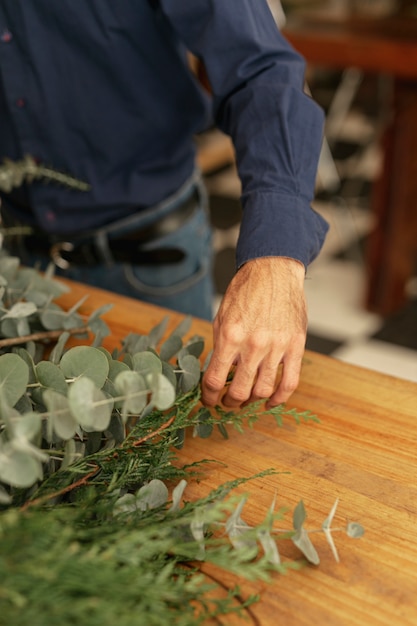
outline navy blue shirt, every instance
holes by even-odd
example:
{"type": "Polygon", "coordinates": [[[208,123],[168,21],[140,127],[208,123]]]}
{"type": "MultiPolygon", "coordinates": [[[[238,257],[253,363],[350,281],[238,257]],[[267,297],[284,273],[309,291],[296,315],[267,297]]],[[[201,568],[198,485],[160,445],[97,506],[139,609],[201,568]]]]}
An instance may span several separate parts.
{"type": "Polygon", "coordinates": [[[70,191],[36,182],[11,192],[8,198],[18,217],[51,233],[67,233],[99,226],[154,204],[175,191],[192,173],[195,166],[194,135],[214,122],[233,139],[242,186],[243,217],[237,251],[237,265],[259,256],[279,255],[295,258],[307,265],[318,253],[328,226],[311,208],[323,123],[322,111],[303,91],[304,63],[278,31],[265,0],[58,0],[1,0],[0,7],[0,158],[20,159],[25,154],[91,183],[91,192],[70,191]],[[212,90],[212,98],[206,94],[188,67],[187,49],[204,61],[212,90]]]}

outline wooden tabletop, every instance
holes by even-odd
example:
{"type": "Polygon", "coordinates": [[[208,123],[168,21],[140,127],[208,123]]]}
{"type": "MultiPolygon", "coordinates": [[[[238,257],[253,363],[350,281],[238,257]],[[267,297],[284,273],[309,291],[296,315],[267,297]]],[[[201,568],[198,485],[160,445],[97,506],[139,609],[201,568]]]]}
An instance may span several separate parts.
{"type": "MultiPolygon", "coordinates": [[[[287,406],[312,411],[321,421],[297,426],[288,418],[281,429],[270,418],[263,419],[242,435],[231,429],[229,441],[215,434],[208,440],[189,437],[179,459],[186,463],[208,458],[218,461],[206,466],[204,478],[198,483],[189,483],[186,494],[188,499],[205,495],[213,488],[232,478],[249,476],[272,467],[283,473],[251,481],[243,489],[249,496],[242,516],[249,525],[262,521],[276,493],[277,509],[284,506],[290,509],[286,527],[291,528],[291,511],[301,498],[308,513],[306,528],[320,528],[337,497],[339,502],[333,526],[344,526],[349,519],[365,526],[365,536],[353,540],[342,533],[334,535],[341,562],[336,563],[322,533],[313,536],[322,563],[274,577],[270,584],[240,582],[243,597],[252,592],[261,593],[261,600],[252,607],[247,622],[229,616],[223,624],[248,624],[298,626],[332,626],[417,625],[417,384],[346,364],[322,355],[306,352],[302,369],[301,382],[287,406]]],[[[130,332],[146,333],[166,315],[170,315],[170,326],[175,327],[182,315],[78,284],[68,283],[72,290],[60,299],[63,305],[70,306],[86,293],[90,295],[82,310],[87,313],[108,302],[115,305],[104,317],[113,333],[104,343],[111,350],[130,332]]],[[[211,344],[211,325],[195,319],[191,333],[205,336],[207,351],[211,344]]],[[[220,577],[225,585],[233,585],[237,580],[208,568],[206,575],[220,577]]],[[[296,556],[296,548],[281,546],[281,553],[288,557],[296,556]]]]}

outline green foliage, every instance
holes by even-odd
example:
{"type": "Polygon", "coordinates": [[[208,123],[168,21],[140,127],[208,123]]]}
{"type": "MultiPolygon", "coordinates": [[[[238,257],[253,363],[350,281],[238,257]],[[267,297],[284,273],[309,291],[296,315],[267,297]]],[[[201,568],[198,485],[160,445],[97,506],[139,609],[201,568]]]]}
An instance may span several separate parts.
{"type": "Polygon", "coordinates": [[[30,183],[37,179],[42,179],[48,182],[54,182],[69,188],[75,189],[79,191],[86,191],[91,188],[88,184],[73,177],[65,173],[39,163],[31,155],[25,155],[24,159],[17,161],[13,161],[7,158],[3,159],[3,165],[0,166],[0,190],[9,193],[13,188],[21,186],[24,182],[30,183]]]}
{"type": "MultiPolygon", "coordinates": [[[[183,468],[176,457],[176,450],[187,443],[187,435],[209,439],[216,427],[226,440],[230,426],[242,431],[266,415],[272,415],[280,427],[285,416],[299,421],[316,420],[313,415],[279,407],[266,411],[261,400],[236,413],[219,406],[210,411],[200,404],[200,380],[206,364],[199,364],[204,343],[200,337],[183,340],[192,322],[188,317],[166,339],[167,318],[145,336],[131,333],[112,355],[99,344],[107,328],[99,316],[108,308],[104,307],[84,321],[77,312],[81,302],[69,311],[62,311],[52,301],[62,290],[48,274],[41,279],[34,273],[20,269],[13,258],[0,257],[0,279],[3,312],[0,329],[12,333],[11,320],[16,330],[62,329],[47,360],[33,337],[19,346],[3,345],[0,361],[0,538],[4,548],[0,556],[0,622],[34,626],[48,623],[128,626],[139,623],[192,625],[202,623],[210,617],[244,609],[255,597],[243,604],[236,589],[222,599],[208,600],[209,585],[192,564],[203,559],[244,577],[268,580],[273,572],[284,572],[300,563],[282,562],[277,541],[291,540],[311,563],[318,564],[319,558],[305,526],[306,514],[303,501],[294,509],[292,529],[276,529],[276,521],[282,519],[282,512],[276,513],[273,501],[262,523],[252,528],[244,521],[243,510],[248,498],[237,498],[230,492],[246,480],[242,478],[220,486],[207,497],[194,502],[183,501],[187,482],[201,472],[205,459],[183,468]],[[91,344],[65,349],[71,328],[97,329],[91,344]]],[[[321,528],[337,560],[331,527],[337,501],[321,528]]],[[[353,521],[344,529],[349,537],[360,537],[364,529],[353,521]]]]}

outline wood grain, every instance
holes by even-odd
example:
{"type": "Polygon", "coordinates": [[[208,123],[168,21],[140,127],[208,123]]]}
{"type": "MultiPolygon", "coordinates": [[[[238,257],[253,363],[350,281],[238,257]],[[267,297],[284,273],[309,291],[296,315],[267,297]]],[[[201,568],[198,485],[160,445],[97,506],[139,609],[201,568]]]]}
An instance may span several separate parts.
{"type": "MultiPolygon", "coordinates": [[[[334,524],[343,527],[348,520],[360,522],[367,529],[362,539],[350,539],[344,533],[334,534],[341,561],[336,564],[322,534],[313,537],[321,559],[320,566],[308,566],[283,576],[275,576],[270,584],[239,581],[243,597],[254,591],[261,594],[261,600],[251,608],[247,621],[228,617],[223,624],[249,624],[297,626],[311,625],[338,626],[417,625],[417,384],[339,362],[331,358],[306,351],[299,388],[287,406],[312,411],[320,420],[320,424],[308,423],[297,426],[288,418],[281,429],[269,418],[263,419],[251,430],[241,434],[232,430],[228,441],[216,434],[209,440],[188,438],[179,458],[184,463],[210,458],[214,462],[206,467],[203,479],[187,486],[187,499],[202,496],[225,481],[241,476],[249,477],[262,470],[273,468],[282,473],[251,481],[242,489],[250,495],[242,516],[250,524],[261,521],[276,493],[278,507],[286,506],[291,510],[301,498],[308,512],[307,528],[319,528],[337,497],[339,502],[334,524]]],[[[104,316],[113,332],[105,343],[110,350],[129,332],[147,332],[168,313],[171,328],[183,317],[178,314],[88,287],[69,283],[71,291],[60,299],[63,305],[70,306],[87,292],[91,295],[82,309],[87,313],[106,303],[113,302],[115,307],[104,316]]],[[[192,332],[205,336],[207,351],[211,344],[211,325],[194,319],[192,332]]],[[[205,565],[207,576],[219,579],[226,587],[237,583],[235,578],[205,565]]],[[[298,555],[291,545],[284,542],[280,550],[286,558],[298,555]]],[[[290,528],[290,513],[283,524],[290,528]]]]}

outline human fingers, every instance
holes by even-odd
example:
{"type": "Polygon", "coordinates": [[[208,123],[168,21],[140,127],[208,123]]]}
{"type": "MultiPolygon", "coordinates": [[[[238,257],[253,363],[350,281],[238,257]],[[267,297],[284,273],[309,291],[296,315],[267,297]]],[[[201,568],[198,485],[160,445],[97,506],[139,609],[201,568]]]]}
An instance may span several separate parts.
{"type": "Polygon", "coordinates": [[[208,366],[203,376],[201,388],[202,388],[202,401],[205,406],[214,406],[219,403],[221,394],[222,394],[235,359],[235,352],[231,346],[223,348],[223,342],[220,340],[215,342],[215,346],[208,366]]]}
{"type": "Polygon", "coordinates": [[[285,354],[282,361],[283,365],[281,377],[274,392],[270,395],[263,396],[269,398],[267,402],[267,408],[271,408],[280,404],[287,402],[298,386],[299,382],[305,345],[305,336],[303,335],[295,339],[291,345],[291,349],[285,354]]]}

